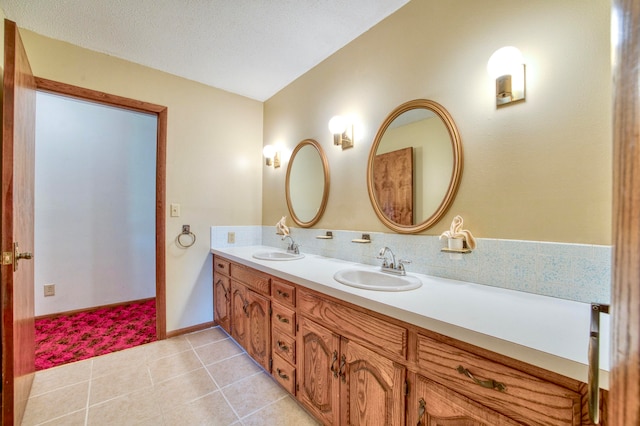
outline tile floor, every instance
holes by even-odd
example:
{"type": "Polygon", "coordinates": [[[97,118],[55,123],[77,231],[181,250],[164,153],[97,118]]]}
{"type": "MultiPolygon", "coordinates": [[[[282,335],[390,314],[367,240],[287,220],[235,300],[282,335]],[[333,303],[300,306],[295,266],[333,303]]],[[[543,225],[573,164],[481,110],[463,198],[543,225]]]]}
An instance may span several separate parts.
{"type": "Polygon", "coordinates": [[[22,425],[165,425],[232,425],[243,426],[258,425],[301,426],[318,424],[306,411],[263,370],[219,327],[205,330],[38,372],[35,377],[22,425]]]}

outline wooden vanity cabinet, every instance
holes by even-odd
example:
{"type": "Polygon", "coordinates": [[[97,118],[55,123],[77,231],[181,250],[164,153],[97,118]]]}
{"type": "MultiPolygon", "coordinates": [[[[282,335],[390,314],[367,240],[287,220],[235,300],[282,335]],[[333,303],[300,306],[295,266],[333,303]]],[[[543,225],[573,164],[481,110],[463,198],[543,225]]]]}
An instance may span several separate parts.
{"type": "Polygon", "coordinates": [[[270,278],[265,275],[232,263],[230,267],[230,284],[231,314],[230,318],[231,328],[231,335],[237,343],[244,347],[248,354],[266,370],[270,372],[271,350],[271,323],[270,319],[271,305],[269,296],[270,286],[270,278]]]}
{"type": "Polygon", "coordinates": [[[279,281],[273,280],[272,293],[272,313],[271,317],[272,331],[272,353],[273,357],[272,374],[275,379],[292,395],[296,395],[296,343],[297,325],[295,307],[295,287],[289,284],[279,281]]]}
{"type": "Polygon", "coordinates": [[[390,360],[303,317],[300,322],[298,347],[299,351],[299,385],[298,400],[326,425],[356,425],[367,426],[404,424],[404,391],[405,367],[390,360]]]}
{"type": "Polygon", "coordinates": [[[229,262],[216,258],[214,258],[213,273],[214,321],[224,329],[227,333],[231,334],[231,290],[229,272],[229,262]]]}
{"type": "MultiPolygon", "coordinates": [[[[385,316],[215,256],[214,261],[214,317],[219,325],[229,323],[232,337],[311,413],[325,425],[428,425],[433,426],[572,425],[589,425],[586,384],[385,316]]],[[[606,424],[607,392],[602,392],[601,424],[606,424]]]]}
{"type": "Polygon", "coordinates": [[[409,373],[411,383],[413,388],[409,395],[407,406],[407,425],[429,426],[449,426],[453,425],[468,426],[515,426],[521,424],[447,388],[415,373],[409,373]]]}

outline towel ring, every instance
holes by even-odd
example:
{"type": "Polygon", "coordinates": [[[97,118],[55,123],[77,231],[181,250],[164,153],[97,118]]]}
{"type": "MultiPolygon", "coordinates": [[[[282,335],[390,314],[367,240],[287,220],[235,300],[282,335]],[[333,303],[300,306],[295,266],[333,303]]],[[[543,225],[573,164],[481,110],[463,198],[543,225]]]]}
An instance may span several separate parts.
{"type": "Polygon", "coordinates": [[[190,226],[188,225],[183,225],[182,232],[177,236],[176,241],[177,245],[183,248],[188,248],[194,245],[196,241],[196,237],[195,234],[190,231],[190,226]],[[181,239],[184,235],[191,238],[191,242],[183,243],[181,239]]]}

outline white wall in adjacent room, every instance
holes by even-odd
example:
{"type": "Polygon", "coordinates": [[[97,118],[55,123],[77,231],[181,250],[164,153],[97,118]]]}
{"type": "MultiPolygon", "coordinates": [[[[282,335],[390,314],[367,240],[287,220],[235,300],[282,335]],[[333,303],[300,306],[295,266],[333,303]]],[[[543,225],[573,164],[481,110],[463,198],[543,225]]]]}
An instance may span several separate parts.
{"type": "Polygon", "coordinates": [[[155,198],[157,117],[150,115],[46,93],[37,92],[36,146],[35,217],[35,316],[147,298],[155,296],[155,198]],[[44,284],[56,284],[56,296],[44,297],[44,284]]]}

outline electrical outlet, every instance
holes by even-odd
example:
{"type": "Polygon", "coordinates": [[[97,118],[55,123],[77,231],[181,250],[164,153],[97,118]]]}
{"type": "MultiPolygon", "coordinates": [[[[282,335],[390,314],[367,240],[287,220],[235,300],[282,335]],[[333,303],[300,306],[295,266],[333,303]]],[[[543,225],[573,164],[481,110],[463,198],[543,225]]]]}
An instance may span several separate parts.
{"type": "Polygon", "coordinates": [[[229,244],[234,244],[235,242],[235,232],[228,232],[228,239],[227,239],[229,244]]]}
{"type": "Polygon", "coordinates": [[[44,287],[44,295],[45,297],[54,296],[55,294],[55,284],[45,284],[44,287]]]}

